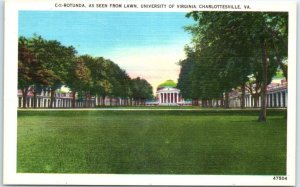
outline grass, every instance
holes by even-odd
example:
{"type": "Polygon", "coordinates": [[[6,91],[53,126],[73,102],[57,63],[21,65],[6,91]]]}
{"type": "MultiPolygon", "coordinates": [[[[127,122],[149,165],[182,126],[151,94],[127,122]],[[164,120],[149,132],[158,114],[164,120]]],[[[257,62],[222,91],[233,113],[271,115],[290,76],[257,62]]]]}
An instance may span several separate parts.
{"type": "Polygon", "coordinates": [[[268,112],[268,120],[266,124],[257,123],[257,111],[226,110],[166,111],[61,111],[29,111],[24,110],[18,111],[17,150],[17,172],[22,173],[97,173],[120,174],[187,174],[264,175],[286,175],[286,121],[283,117],[287,110],[274,110],[268,112]]]}

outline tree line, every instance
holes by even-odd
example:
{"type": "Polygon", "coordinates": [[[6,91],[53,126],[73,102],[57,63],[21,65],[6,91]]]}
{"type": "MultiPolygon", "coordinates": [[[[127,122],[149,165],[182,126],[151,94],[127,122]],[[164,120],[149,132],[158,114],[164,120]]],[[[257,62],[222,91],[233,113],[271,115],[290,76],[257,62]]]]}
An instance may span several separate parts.
{"type": "MultiPolygon", "coordinates": [[[[103,100],[100,104],[105,105],[104,98],[109,97],[111,106],[112,98],[121,98],[125,101],[124,104],[130,106],[133,102],[139,105],[144,104],[146,99],[153,98],[152,86],[146,80],[139,77],[135,78],[129,77],[125,70],[121,69],[117,64],[110,60],[102,57],[93,57],[89,55],[78,55],[76,49],[72,46],[65,46],[55,40],[46,40],[40,36],[35,35],[29,38],[20,36],[18,42],[18,89],[21,90],[23,99],[23,107],[27,106],[27,98],[29,91],[33,93],[33,107],[37,108],[37,96],[44,90],[51,90],[50,96],[50,108],[54,108],[56,90],[60,88],[64,85],[70,89],[72,93],[72,107],[75,108],[76,99],[81,98],[86,101],[96,96],[98,98],[103,100]]],[[[85,107],[89,104],[86,102],[85,107]]]]}
{"type": "Polygon", "coordinates": [[[201,12],[195,11],[187,14],[187,17],[192,18],[197,22],[193,25],[187,26],[185,30],[192,34],[192,40],[191,45],[185,47],[187,58],[179,62],[181,69],[178,81],[178,86],[184,98],[189,98],[197,101],[202,100],[203,106],[213,99],[220,99],[225,108],[229,108],[228,95],[233,89],[241,91],[241,107],[245,108],[245,93],[246,89],[254,99],[254,105],[258,106],[259,97],[261,97],[261,111],[259,115],[259,121],[266,122],[266,95],[267,87],[278,70],[282,71],[287,81],[288,27],[288,13],[284,12],[201,12]]]}

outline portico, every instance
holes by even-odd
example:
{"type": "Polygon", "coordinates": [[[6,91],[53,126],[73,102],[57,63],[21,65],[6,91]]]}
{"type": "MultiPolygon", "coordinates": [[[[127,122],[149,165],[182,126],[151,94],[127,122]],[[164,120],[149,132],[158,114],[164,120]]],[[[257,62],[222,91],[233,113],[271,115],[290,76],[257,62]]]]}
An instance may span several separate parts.
{"type": "Polygon", "coordinates": [[[167,87],[166,87],[159,89],[157,92],[158,99],[159,103],[159,105],[176,105],[180,103],[181,103],[182,99],[180,94],[180,90],[175,88],[167,87]]]}

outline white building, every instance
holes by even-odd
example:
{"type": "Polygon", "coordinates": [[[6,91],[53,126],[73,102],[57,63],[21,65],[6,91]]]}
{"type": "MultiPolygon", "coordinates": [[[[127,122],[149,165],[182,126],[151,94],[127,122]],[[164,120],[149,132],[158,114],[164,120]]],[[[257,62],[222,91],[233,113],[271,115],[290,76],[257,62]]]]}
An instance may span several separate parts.
{"type": "MultiPolygon", "coordinates": [[[[288,84],[286,80],[282,79],[283,80],[276,80],[272,81],[272,83],[268,85],[267,89],[266,98],[266,103],[267,107],[271,108],[274,107],[280,108],[284,108],[288,106],[288,92],[287,88],[288,84]]],[[[230,93],[229,103],[230,107],[240,107],[241,105],[241,100],[240,96],[241,94],[240,92],[235,90],[230,93]]],[[[245,92],[245,107],[254,107],[254,99],[249,92],[245,92]]],[[[261,107],[261,97],[259,97],[258,100],[257,107],[261,107]]]]}
{"type": "Polygon", "coordinates": [[[162,87],[157,90],[158,104],[161,105],[178,105],[183,103],[183,100],[180,93],[180,90],[176,88],[170,87],[162,87]]]}

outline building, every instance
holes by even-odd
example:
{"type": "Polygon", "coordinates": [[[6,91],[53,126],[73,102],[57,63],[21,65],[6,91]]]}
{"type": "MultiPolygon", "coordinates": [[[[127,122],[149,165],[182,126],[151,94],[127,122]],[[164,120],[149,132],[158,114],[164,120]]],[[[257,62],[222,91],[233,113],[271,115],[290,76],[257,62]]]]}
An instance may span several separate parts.
{"type": "Polygon", "coordinates": [[[182,97],[178,88],[176,88],[176,84],[175,82],[171,80],[168,80],[158,86],[157,91],[157,95],[158,105],[174,106],[179,105],[184,105],[185,103],[183,98],[182,97]]]}
{"type": "Polygon", "coordinates": [[[165,87],[158,90],[157,91],[158,101],[159,105],[180,105],[178,104],[182,103],[182,99],[180,95],[180,90],[176,88],[169,87],[165,87]]]}
{"type": "MultiPolygon", "coordinates": [[[[280,108],[284,108],[288,106],[288,92],[287,87],[288,83],[285,79],[281,79],[279,80],[273,80],[272,83],[267,86],[266,103],[268,108],[273,108],[275,107],[280,108]]],[[[240,107],[241,105],[241,95],[240,91],[234,90],[228,95],[230,95],[229,100],[229,106],[234,108],[235,107],[240,107]]],[[[254,102],[255,102],[253,97],[249,92],[245,92],[245,107],[253,107],[255,106],[254,102]]],[[[258,97],[257,107],[261,107],[261,97],[258,97]]]]}

